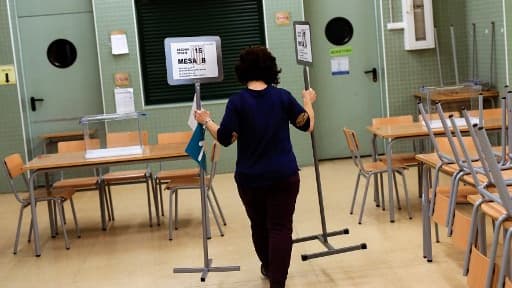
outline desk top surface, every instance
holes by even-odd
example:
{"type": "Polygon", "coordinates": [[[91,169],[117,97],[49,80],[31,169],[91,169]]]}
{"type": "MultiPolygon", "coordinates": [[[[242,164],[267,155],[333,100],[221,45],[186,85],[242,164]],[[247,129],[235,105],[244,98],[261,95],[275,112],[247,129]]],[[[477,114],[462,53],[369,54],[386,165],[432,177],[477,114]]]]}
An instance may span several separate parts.
{"type": "MultiPolygon", "coordinates": [[[[367,128],[371,133],[383,138],[389,139],[413,137],[428,136],[428,131],[424,124],[420,122],[413,122],[411,123],[387,124],[380,125],[377,127],[371,126],[367,126],[367,128]]],[[[491,115],[484,115],[484,127],[489,130],[493,130],[501,128],[502,123],[501,118],[499,113],[491,115]]],[[[443,134],[444,130],[440,128],[438,129],[433,129],[435,134],[443,134]]],[[[458,128],[463,131],[467,130],[467,127],[463,126],[458,128]]]]}
{"type": "MultiPolygon", "coordinates": [[[[468,100],[477,96],[479,96],[472,93],[465,91],[446,91],[444,92],[433,93],[430,97],[430,100],[434,102],[434,101],[445,102],[454,102],[468,100]]],[[[485,90],[481,92],[482,96],[486,98],[487,97],[495,97],[499,96],[498,90],[490,90],[485,90]]],[[[426,99],[427,95],[419,93],[415,93],[413,97],[426,99]]]]}
{"type": "Polygon", "coordinates": [[[188,157],[188,154],[184,151],[188,143],[178,143],[176,144],[162,144],[148,145],[144,146],[143,153],[141,154],[110,157],[105,157],[90,159],[86,159],[84,151],[78,152],[74,152],[39,155],[24,166],[24,170],[33,170],[52,169],[76,167],[81,166],[112,165],[130,162],[177,158],[188,157]]]}

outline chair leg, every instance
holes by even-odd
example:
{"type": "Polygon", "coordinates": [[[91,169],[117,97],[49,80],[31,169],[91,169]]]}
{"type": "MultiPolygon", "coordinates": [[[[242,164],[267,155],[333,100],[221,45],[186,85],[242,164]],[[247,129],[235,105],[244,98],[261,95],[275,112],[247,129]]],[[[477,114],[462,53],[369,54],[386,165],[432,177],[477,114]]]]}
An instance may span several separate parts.
{"type": "Polygon", "coordinates": [[[393,179],[394,185],[394,189],[396,197],[397,203],[397,209],[400,210],[402,209],[399,196],[397,181],[396,173],[397,172],[393,171],[394,176],[393,179]]]}
{"type": "Polygon", "coordinates": [[[161,216],[165,216],[164,213],[163,195],[162,188],[163,182],[159,179],[158,178],[155,185],[157,185],[159,192],[160,202],[161,216]]]}
{"type": "Polygon", "coordinates": [[[178,189],[176,189],[174,193],[175,200],[174,207],[174,211],[175,215],[174,218],[174,222],[175,230],[179,229],[178,228],[178,189]]]}
{"type": "Polygon", "coordinates": [[[211,195],[207,194],[208,206],[209,206],[215,221],[218,228],[219,232],[222,237],[224,236],[224,234],[219,221],[218,216],[215,210],[215,206],[214,206],[210,196],[211,195]]]}
{"type": "Polygon", "coordinates": [[[110,209],[110,205],[112,204],[110,200],[109,199],[109,193],[105,193],[103,194],[104,198],[105,205],[107,212],[108,221],[111,221],[112,219],[111,211],[110,209]]]}
{"type": "Polygon", "coordinates": [[[430,212],[430,216],[433,216],[434,212],[435,202],[437,190],[440,174],[440,170],[442,166],[442,164],[438,165],[437,165],[434,172],[434,177],[432,186],[431,191],[431,199],[430,212]]]}
{"type": "MultiPolygon", "coordinates": [[[[20,236],[21,225],[23,216],[23,213],[24,207],[22,206],[21,205],[19,213],[18,222],[17,228],[15,241],[14,243],[13,254],[17,254],[18,245],[20,236]]],[[[30,228],[31,230],[31,227],[30,228]]]]}
{"type": "Polygon", "coordinates": [[[149,226],[152,227],[152,213],[151,202],[151,198],[149,188],[149,183],[147,178],[146,181],[146,188],[147,200],[148,210],[149,222],[149,226]]]}
{"type": "MultiPolygon", "coordinates": [[[[486,288],[490,288],[492,285],[496,256],[499,239],[499,235],[501,230],[500,228],[505,220],[507,219],[507,215],[504,215],[499,218],[496,222],[494,227],[494,231],[492,243],[491,248],[491,252],[489,256],[489,263],[486,280],[486,284],[485,286],[486,288]]],[[[482,244],[485,245],[485,243],[482,244]]]]}
{"type": "MultiPolygon", "coordinates": [[[[403,183],[404,193],[405,197],[406,205],[408,211],[408,215],[409,219],[412,219],[412,211],[410,206],[408,192],[408,188],[406,182],[405,174],[404,171],[400,171],[402,172],[398,172],[401,174],[403,183]]],[[[398,200],[398,195],[397,198],[398,200]]]]}
{"type": "Polygon", "coordinates": [[[506,233],[506,235],[503,246],[504,247],[501,268],[499,274],[497,287],[504,287],[504,284],[505,276],[507,273],[508,268],[510,265],[510,245],[512,234],[512,229],[509,229],[506,233]]]}
{"type": "Polygon", "coordinates": [[[371,175],[370,177],[366,178],[365,188],[364,192],[363,197],[360,214],[358,222],[358,224],[360,224],[362,223],[362,219],[364,211],[367,194],[369,185],[371,179],[371,175]]]}
{"type": "Polygon", "coordinates": [[[459,180],[460,180],[462,176],[467,175],[461,171],[452,176],[451,187],[448,209],[447,220],[446,219],[447,230],[448,236],[451,237],[452,233],[453,223],[455,215],[455,209],[457,196],[458,192],[458,188],[460,183],[459,180]]]}
{"type": "Polygon", "coordinates": [[[384,211],[386,210],[385,205],[384,186],[384,182],[383,175],[382,173],[379,173],[379,181],[381,197],[381,205],[382,211],[384,211]]]}
{"type": "Polygon", "coordinates": [[[174,229],[172,216],[173,204],[173,200],[172,202],[174,192],[176,192],[173,190],[169,190],[169,206],[168,225],[168,239],[171,240],[173,239],[173,231],[174,229]]]}
{"type": "Polygon", "coordinates": [[[216,206],[221,218],[223,225],[226,226],[227,224],[222,210],[215,192],[213,186],[211,186],[211,193],[215,202],[216,206]]]}
{"type": "Polygon", "coordinates": [[[438,223],[434,223],[435,235],[436,239],[436,243],[440,243],[439,228],[439,227],[438,223]]]}
{"type": "Polygon", "coordinates": [[[154,179],[150,174],[146,179],[147,182],[149,179],[151,191],[153,195],[153,199],[155,211],[155,214],[158,227],[160,224],[160,211],[159,213],[160,201],[158,196],[158,192],[155,188],[155,184],[154,179]]]}
{"type": "Polygon", "coordinates": [[[469,269],[469,265],[472,247],[473,245],[476,241],[478,231],[479,211],[479,207],[486,201],[480,200],[474,205],[472,212],[471,220],[470,223],[471,223],[470,230],[468,234],[468,238],[466,246],[466,249],[464,257],[463,272],[463,276],[467,276],[469,269]]]}
{"type": "Polygon", "coordinates": [[[33,230],[32,231],[33,227],[33,223],[32,218],[29,225],[29,233],[27,238],[27,242],[30,243],[31,243],[31,239],[33,230]]]}
{"type": "Polygon", "coordinates": [[[58,208],[60,213],[59,214],[61,224],[65,241],[65,245],[66,249],[70,249],[70,246],[69,241],[65,227],[64,217],[63,212],[64,211],[63,206],[63,201],[62,199],[57,201],[58,208]]]}
{"type": "Polygon", "coordinates": [[[69,199],[69,200],[72,211],[72,215],[74,220],[75,226],[77,237],[77,238],[81,238],[81,233],[79,225],[77,220],[76,211],[74,204],[74,202],[72,198],[69,199]]]}
{"type": "Polygon", "coordinates": [[[110,187],[110,185],[108,185],[108,189],[107,193],[108,191],[109,204],[110,204],[109,206],[110,212],[112,219],[112,221],[115,221],[115,217],[113,205],[112,195],[110,187]]]}
{"type": "Polygon", "coordinates": [[[360,179],[361,175],[362,174],[358,173],[356,180],[355,188],[354,191],[351,205],[350,214],[353,214],[355,203],[357,195],[359,184],[360,179]]]}

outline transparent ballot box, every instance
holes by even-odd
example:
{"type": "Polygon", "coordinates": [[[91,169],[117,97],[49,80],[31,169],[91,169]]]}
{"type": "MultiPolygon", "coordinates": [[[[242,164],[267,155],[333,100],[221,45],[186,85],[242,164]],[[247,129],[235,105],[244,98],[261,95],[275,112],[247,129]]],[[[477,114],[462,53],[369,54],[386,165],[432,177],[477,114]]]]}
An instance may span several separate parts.
{"type": "Polygon", "coordinates": [[[144,145],[147,138],[146,132],[142,131],[140,120],[147,117],[147,113],[143,112],[131,112],[133,113],[113,114],[104,114],[84,116],[80,118],[79,122],[82,127],[85,144],[85,159],[130,155],[142,154],[144,145]],[[100,141],[99,148],[97,142],[92,141],[89,131],[94,129],[101,131],[109,131],[110,134],[100,137],[100,141]],[[109,135],[118,135],[116,142],[108,143],[109,135]]]}
{"type": "Polygon", "coordinates": [[[458,126],[466,126],[466,122],[462,117],[460,108],[464,107],[468,110],[474,110],[479,111],[477,114],[478,116],[470,118],[472,123],[483,123],[483,105],[482,86],[469,83],[463,85],[440,87],[422,87],[420,90],[422,104],[429,121],[432,128],[442,128],[436,108],[436,103],[440,103],[446,116],[453,113],[455,116],[455,121],[458,126]]]}

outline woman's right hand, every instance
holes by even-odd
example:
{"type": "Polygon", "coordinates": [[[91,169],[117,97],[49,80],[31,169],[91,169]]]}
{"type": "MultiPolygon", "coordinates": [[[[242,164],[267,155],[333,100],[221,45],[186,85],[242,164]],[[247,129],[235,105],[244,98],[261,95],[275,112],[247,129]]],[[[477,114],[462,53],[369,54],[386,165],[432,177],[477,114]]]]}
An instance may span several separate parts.
{"type": "Polygon", "coordinates": [[[302,96],[304,103],[308,103],[313,104],[316,100],[317,96],[315,91],[311,88],[307,89],[309,90],[303,90],[302,92],[302,96]]]}

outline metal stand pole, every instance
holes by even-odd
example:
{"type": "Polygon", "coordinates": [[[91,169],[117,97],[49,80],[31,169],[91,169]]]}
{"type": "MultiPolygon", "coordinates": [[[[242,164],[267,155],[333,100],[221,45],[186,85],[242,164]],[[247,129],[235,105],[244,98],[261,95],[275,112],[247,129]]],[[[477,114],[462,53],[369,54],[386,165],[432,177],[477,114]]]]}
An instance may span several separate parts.
{"type": "MultiPolygon", "coordinates": [[[[337,231],[327,232],[323,200],[323,195],[322,191],[319,167],[316,148],[316,145],[313,130],[311,133],[311,139],[313,154],[318,196],[322,229],[322,233],[320,234],[314,235],[293,239],[294,244],[313,240],[317,240],[324,245],[327,250],[325,251],[309,254],[302,254],[300,258],[304,261],[316,258],[354,251],[363,249],[367,249],[367,244],[365,243],[339,248],[334,248],[328,241],[328,237],[349,234],[349,229],[345,228],[337,231]]],[[[310,88],[309,81],[309,70],[307,66],[304,66],[303,72],[305,87],[306,91],[310,88]]]]}
{"type": "MultiPolygon", "coordinates": [[[[208,257],[207,229],[208,221],[209,221],[208,212],[207,201],[206,203],[207,192],[205,184],[205,170],[201,167],[200,171],[201,201],[202,229],[203,253],[204,251],[203,263],[203,267],[189,268],[174,268],[173,273],[201,273],[201,282],[205,282],[207,276],[209,272],[221,272],[240,271],[240,266],[233,266],[213,267],[212,265],[213,259],[208,257]]],[[[199,111],[201,109],[200,90],[200,82],[195,82],[196,103],[196,107],[199,111]]]]}

